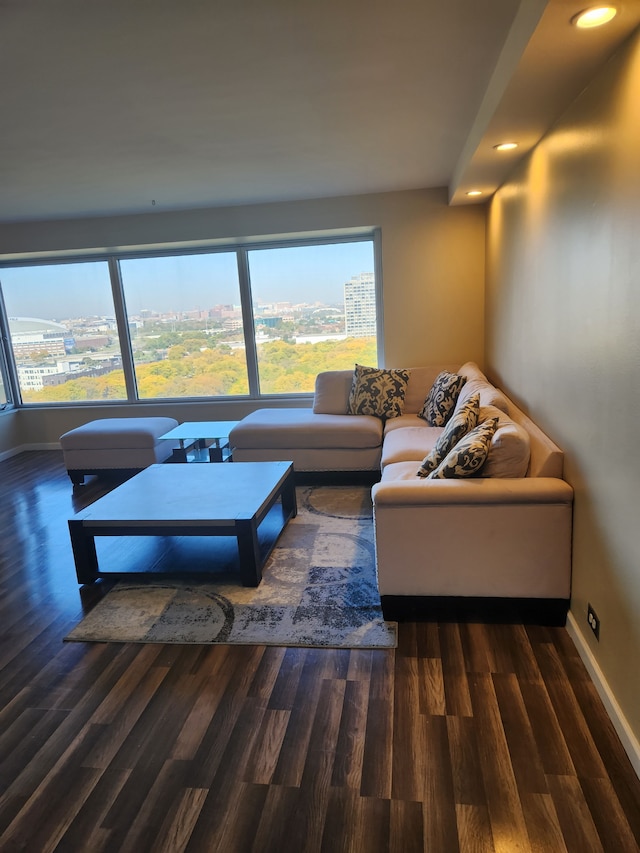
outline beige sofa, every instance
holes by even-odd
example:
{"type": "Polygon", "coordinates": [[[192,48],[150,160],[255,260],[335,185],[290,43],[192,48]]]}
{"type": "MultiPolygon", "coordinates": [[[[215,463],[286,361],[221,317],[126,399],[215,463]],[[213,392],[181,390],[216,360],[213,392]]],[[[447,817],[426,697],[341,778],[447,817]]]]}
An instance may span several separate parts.
{"type": "Polygon", "coordinates": [[[573,489],[562,479],[563,452],[471,362],[459,367],[443,365],[411,369],[402,416],[383,422],[371,416],[345,415],[353,371],[334,371],[318,374],[313,409],[265,409],[252,413],[230,433],[236,461],[292,459],[297,471],[380,471],[380,480],[372,487],[378,584],[385,619],[396,620],[414,619],[523,621],[544,624],[564,624],[570,596],[573,489]],[[466,376],[458,407],[473,393],[480,394],[481,418],[498,415],[500,422],[480,477],[444,480],[422,479],[416,475],[421,462],[435,443],[443,428],[429,426],[418,416],[432,383],[443,368],[466,376]]]}

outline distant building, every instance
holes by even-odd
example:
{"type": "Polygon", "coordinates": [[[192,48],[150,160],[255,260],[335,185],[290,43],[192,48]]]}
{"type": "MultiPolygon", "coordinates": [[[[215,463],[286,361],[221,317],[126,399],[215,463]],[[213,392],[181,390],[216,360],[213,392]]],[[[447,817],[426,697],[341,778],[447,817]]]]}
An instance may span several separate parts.
{"type": "Polygon", "coordinates": [[[65,341],[68,345],[71,339],[68,328],[60,324],[50,320],[26,317],[9,318],[9,328],[16,361],[23,360],[35,353],[45,352],[53,356],[65,356],[65,341]]]}
{"type": "Polygon", "coordinates": [[[208,315],[210,319],[219,320],[236,317],[241,317],[241,311],[240,306],[236,306],[232,304],[219,304],[208,310],[208,315]]]}
{"type": "Polygon", "coordinates": [[[271,316],[267,317],[261,317],[256,319],[255,324],[264,326],[268,328],[276,328],[282,324],[283,318],[280,316],[271,316]]]}
{"type": "Polygon", "coordinates": [[[224,320],[223,325],[224,330],[236,331],[243,328],[242,319],[239,317],[231,317],[224,320]]]}
{"type": "Polygon", "coordinates": [[[28,391],[41,391],[47,385],[60,384],[68,379],[68,374],[59,371],[58,366],[54,365],[36,366],[30,367],[17,365],[17,373],[20,387],[23,392],[28,391]]]}
{"type": "Polygon", "coordinates": [[[55,365],[17,365],[17,373],[20,387],[22,391],[40,391],[47,387],[57,386],[70,380],[85,377],[96,377],[122,368],[122,357],[118,355],[102,359],[89,364],[82,360],[75,358],[67,358],[57,361],[55,365]]]}
{"type": "Polygon", "coordinates": [[[76,336],[74,341],[76,350],[81,351],[87,351],[103,349],[108,346],[110,342],[110,338],[105,335],[95,335],[88,335],[76,336]]]}
{"type": "Polygon", "coordinates": [[[350,281],[345,283],[344,288],[345,320],[345,332],[347,337],[367,337],[376,335],[376,303],[375,278],[373,273],[364,273],[352,277],[350,281]]]}

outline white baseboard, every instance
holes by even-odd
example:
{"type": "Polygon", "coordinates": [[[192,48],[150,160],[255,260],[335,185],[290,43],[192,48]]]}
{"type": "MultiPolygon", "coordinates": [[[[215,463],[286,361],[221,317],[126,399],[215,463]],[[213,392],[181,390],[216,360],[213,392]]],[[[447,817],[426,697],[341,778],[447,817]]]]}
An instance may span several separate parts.
{"type": "Polygon", "coordinates": [[[566,625],[567,631],[572,639],[583,662],[589,673],[615,729],[630,760],[636,774],[640,779],[640,743],[631,729],[612,691],[586,641],[572,613],[569,612],[566,625]]]}
{"type": "Polygon", "coordinates": [[[29,449],[28,446],[18,446],[20,447],[15,447],[0,453],[0,461],[4,461],[13,457],[24,451],[29,449]]]}
{"type": "Polygon", "coordinates": [[[35,443],[26,445],[22,445],[0,453],[0,461],[4,461],[24,452],[43,450],[60,450],[61,448],[59,442],[51,442],[47,443],[35,443]]]}

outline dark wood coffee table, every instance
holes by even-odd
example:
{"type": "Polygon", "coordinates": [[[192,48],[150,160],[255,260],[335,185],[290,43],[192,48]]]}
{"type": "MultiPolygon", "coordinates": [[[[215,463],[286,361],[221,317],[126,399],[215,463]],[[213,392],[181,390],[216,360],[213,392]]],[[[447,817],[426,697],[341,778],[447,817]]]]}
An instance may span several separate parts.
{"type": "Polygon", "coordinates": [[[241,579],[244,586],[257,586],[261,580],[264,563],[288,520],[298,514],[292,462],[247,462],[224,465],[152,465],[104,496],[68,521],[78,581],[81,585],[93,583],[100,577],[111,577],[113,573],[99,570],[94,536],[232,536],[237,538],[241,579]],[[282,506],[282,524],[266,543],[258,538],[258,528],[279,499],[282,506]]]}

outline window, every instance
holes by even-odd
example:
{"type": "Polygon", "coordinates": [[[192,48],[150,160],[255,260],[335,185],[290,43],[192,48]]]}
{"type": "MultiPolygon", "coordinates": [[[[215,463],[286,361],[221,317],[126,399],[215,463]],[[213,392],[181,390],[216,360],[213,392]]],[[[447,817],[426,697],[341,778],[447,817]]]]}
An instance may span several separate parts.
{"type": "Polygon", "coordinates": [[[262,394],[283,394],[314,391],[315,375],[321,370],[352,368],[356,362],[377,366],[376,312],[373,241],[363,241],[309,246],[285,247],[250,250],[248,254],[260,390],[262,394]],[[366,281],[370,299],[366,302],[352,298],[353,281],[366,281]]]}
{"type": "Polygon", "coordinates": [[[127,397],[107,261],[87,263],[72,263],[17,267],[0,270],[0,278],[6,311],[8,328],[21,398],[27,403],[121,400],[127,397]]]}
{"type": "MultiPolygon", "coordinates": [[[[377,293],[374,238],[370,235],[322,242],[317,240],[247,245],[171,254],[163,252],[85,260],[18,265],[0,269],[0,285],[4,301],[4,321],[11,346],[4,348],[24,404],[249,397],[255,399],[266,396],[313,393],[316,373],[331,369],[352,369],[355,362],[377,366],[377,293]]],[[[6,378],[0,385],[0,406],[9,388],[6,378]]]]}
{"type": "Polygon", "coordinates": [[[123,260],[120,265],[138,393],[140,399],[247,395],[249,391],[236,253],[226,252],[123,260]]]}

